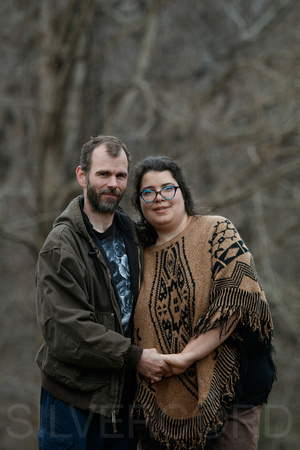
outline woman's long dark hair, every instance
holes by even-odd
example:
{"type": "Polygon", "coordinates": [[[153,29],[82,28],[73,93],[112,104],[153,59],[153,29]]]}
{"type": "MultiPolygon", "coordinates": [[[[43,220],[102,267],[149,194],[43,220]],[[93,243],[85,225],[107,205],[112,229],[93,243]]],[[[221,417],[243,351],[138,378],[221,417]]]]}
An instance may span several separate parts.
{"type": "Polygon", "coordinates": [[[190,216],[194,216],[197,214],[195,204],[190,190],[186,183],[185,178],[181,169],[175,161],[168,157],[162,156],[155,157],[150,155],[135,166],[133,182],[133,186],[134,192],[132,198],[132,202],[140,217],[140,221],[138,223],[138,230],[140,238],[146,247],[152,245],[157,241],[157,234],[154,228],[145,218],[142,212],[139,194],[141,190],[141,185],[143,176],[150,171],[155,171],[159,172],[166,171],[170,172],[180,188],[184,201],[186,213],[190,216]]]}

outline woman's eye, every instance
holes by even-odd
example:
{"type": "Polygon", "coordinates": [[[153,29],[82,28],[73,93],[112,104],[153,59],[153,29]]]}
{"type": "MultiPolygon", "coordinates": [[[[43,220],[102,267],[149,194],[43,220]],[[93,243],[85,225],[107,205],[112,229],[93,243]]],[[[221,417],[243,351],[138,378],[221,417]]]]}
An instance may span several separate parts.
{"type": "Polygon", "coordinates": [[[151,190],[147,191],[143,191],[143,196],[148,197],[146,196],[151,196],[153,193],[153,191],[149,191],[151,190]]]}

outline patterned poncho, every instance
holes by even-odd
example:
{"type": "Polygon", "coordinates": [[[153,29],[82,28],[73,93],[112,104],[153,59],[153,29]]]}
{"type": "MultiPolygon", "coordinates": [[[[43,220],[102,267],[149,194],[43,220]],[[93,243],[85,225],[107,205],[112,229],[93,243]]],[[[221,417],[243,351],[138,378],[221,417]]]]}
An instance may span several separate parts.
{"type": "MultiPolygon", "coordinates": [[[[145,260],[144,277],[134,316],[134,343],[143,348],[156,348],[161,354],[180,353],[190,340],[216,326],[220,326],[220,333],[227,331],[227,321],[237,310],[240,315],[240,327],[248,329],[249,335],[254,334],[258,336],[258,345],[270,351],[273,326],[268,305],[262,288],[259,282],[251,254],[231,222],[224,217],[216,216],[195,216],[184,231],[171,240],[161,245],[155,245],[145,250],[145,260]]],[[[230,407],[235,395],[234,386],[240,375],[239,366],[239,349],[245,338],[240,335],[237,327],[231,336],[211,354],[195,363],[183,375],[164,378],[160,382],[152,384],[138,373],[138,387],[135,402],[142,411],[157,439],[166,444],[171,443],[179,448],[191,449],[204,447],[207,434],[215,432],[225,421],[224,408],[230,407]]]]}

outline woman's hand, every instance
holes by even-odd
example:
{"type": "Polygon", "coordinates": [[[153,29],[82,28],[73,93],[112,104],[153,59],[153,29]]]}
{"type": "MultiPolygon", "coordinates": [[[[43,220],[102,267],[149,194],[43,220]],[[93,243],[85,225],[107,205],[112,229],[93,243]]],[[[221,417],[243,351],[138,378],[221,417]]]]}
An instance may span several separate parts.
{"type": "Polygon", "coordinates": [[[182,351],[181,353],[175,354],[161,355],[164,361],[168,366],[168,370],[163,375],[163,377],[169,377],[173,375],[179,375],[183,373],[195,362],[207,356],[226,340],[232,333],[239,321],[241,313],[239,309],[227,320],[227,332],[220,334],[220,325],[211,329],[205,333],[200,335],[196,338],[191,340],[182,351]]]}
{"type": "Polygon", "coordinates": [[[162,355],[162,356],[164,360],[169,366],[169,371],[163,376],[168,377],[169,377],[173,375],[179,375],[185,372],[189,366],[193,363],[184,352],[182,353],[176,354],[162,355]]]}

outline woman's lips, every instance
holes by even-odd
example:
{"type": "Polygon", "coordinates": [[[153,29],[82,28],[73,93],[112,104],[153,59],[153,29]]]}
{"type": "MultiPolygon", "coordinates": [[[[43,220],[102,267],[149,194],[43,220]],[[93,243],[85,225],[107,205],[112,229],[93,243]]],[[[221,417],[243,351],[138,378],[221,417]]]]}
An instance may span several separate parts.
{"type": "Polygon", "coordinates": [[[165,206],[160,207],[156,208],[155,207],[154,211],[160,213],[160,212],[164,212],[164,211],[168,210],[169,207],[165,206]]]}

